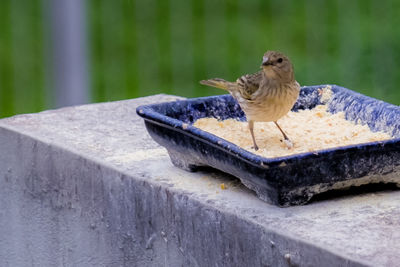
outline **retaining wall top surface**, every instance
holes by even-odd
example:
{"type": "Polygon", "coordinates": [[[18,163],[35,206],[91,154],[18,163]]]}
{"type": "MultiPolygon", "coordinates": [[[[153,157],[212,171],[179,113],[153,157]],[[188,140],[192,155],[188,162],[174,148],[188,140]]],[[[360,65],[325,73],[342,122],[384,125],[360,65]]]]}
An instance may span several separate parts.
{"type": "Polygon", "coordinates": [[[179,98],[166,95],[159,95],[138,99],[70,107],[33,114],[20,115],[0,120],[0,127],[39,141],[47,145],[61,148],[118,171],[140,183],[147,183],[165,188],[169,191],[187,196],[188,201],[195,201],[208,209],[215,210],[237,217],[253,225],[288,238],[313,245],[322,249],[357,262],[379,266],[396,264],[400,263],[400,192],[389,190],[317,201],[304,206],[281,208],[270,205],[258,199],[254,193],[242,186],[238,180],[231,176],[213,170],[191,173],[178,169],[171,164],[167,152],[150,138],[145,129],[143,120],[136,115],[135,108],[139,105],[164,101],[172,101],[179,98]],[[225,190],[221,189],[222,182],[227,186],[225,190]]]}

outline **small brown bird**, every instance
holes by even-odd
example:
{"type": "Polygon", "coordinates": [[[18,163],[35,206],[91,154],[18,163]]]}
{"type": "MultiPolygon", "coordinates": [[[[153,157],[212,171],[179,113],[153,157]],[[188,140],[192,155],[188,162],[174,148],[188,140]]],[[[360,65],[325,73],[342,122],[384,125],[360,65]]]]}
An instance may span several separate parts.
{"type": "Polygon", "coordinates": [[[291,110],[299,95],[300,87],[299,83],[295,80],[293,67],[290,61],[284,54],[274,51],[267,51],[263,57],[261,66],[262,70],[253,74],[246,74],[237,79],[236,82],[229,82],[218,78],[200,81],[201,84],[215,87],[226,90],[235,98],[246,115],[255,150],[258,150],[253,130],[254,126],[254,122],[268,122],[273,121],[281,132],[288,147],[291,148],[293,145],[285,133],[278,124],[277,120],[284,116],[291,110]]]}

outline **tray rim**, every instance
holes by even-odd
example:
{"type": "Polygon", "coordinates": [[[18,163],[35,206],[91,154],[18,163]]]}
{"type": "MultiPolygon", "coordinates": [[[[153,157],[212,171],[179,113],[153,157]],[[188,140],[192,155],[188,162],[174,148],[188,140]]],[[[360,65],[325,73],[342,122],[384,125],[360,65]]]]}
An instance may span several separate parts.
{"type": "MultiPolygon", "coordinates": [[[[229,94],[220,95],[200,97],[152,104],[146,105],[142,105],[136,108],[136,113],[146,121],[177,131],[213,146],[241,159],[253,165],[266,168],[284,163],[289,163],[293,162],[319,158],[325,155],[338,155],[349,152],[351,150],[376,149],[380,149],[388,145],[396,144],[400,143],[400,138],[396,138],[380,141],[369,142],[336,147],[308,152],[299,153],[285,156],[269,158],[263,157],[252,152],[244,149],[235,144],[213,134],[200,129],[192,125],[160,113],[154,110],[154,107],[163,104],[182,102],[191,102],[205,100],[212,98],[218,98],[222,96],[228,96],[229,94]]],[[[343,87],[333,84],[322,84],[324,85],[304,86],[300,88],[319,88],[329,86],[343,90],[356,97],[382,102],[394,108],[400,108],[400,107],[353,91],[343,87]]]]}

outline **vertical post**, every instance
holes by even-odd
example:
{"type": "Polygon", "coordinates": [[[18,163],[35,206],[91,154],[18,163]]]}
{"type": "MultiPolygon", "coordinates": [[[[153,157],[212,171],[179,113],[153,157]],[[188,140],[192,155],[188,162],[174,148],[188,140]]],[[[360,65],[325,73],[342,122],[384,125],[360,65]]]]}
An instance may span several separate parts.
{"type": "Polygon", "coordinates": [[[44,0],[49,30],[50,37],[47,39],[50,41],[51,55],[50,63],[51,85],[53,89],[53,100],[56,107],[83,104],[89,102],[89,82],[87,65],[86,21],[85,17],[86,13],[85,6],[86,1],[80,0],[44,0]]]}

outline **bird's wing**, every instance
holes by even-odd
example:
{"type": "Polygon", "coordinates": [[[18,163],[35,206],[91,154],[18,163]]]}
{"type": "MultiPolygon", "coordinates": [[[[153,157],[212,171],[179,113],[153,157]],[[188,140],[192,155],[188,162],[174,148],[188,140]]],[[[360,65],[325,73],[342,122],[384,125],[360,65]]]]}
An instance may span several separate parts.
{"type": "Polygon", "coordinates": [[[251,99],[252,94],[258,90],[262,77],[262,72],[260,71],[252,74],[248,74],[244,75],[237,79],[236,84],[237,82],[238,86],[243,90],[240,90],[241,92],[242,97],[248,100],[252,100],[251,99]]]}

